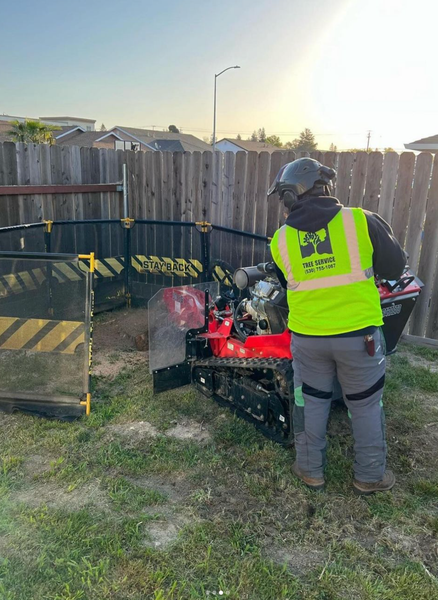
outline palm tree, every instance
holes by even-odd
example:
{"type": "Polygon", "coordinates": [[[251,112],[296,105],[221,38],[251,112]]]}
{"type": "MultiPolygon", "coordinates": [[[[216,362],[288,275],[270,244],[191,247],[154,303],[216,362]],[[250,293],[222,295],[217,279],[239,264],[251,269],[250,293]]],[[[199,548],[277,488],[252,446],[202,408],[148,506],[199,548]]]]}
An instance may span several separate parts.
{"type": "Polygon", "coordinates": [[[15,142],[36,143],[36,144],[43,143],[47,143],[52,146],[54,142],[53,131],[60,130],[60,127],[45,124],[38,121],[26,120],[22,122],[15,120],[10,122],[12,128],[7,133],[15,142]]]}

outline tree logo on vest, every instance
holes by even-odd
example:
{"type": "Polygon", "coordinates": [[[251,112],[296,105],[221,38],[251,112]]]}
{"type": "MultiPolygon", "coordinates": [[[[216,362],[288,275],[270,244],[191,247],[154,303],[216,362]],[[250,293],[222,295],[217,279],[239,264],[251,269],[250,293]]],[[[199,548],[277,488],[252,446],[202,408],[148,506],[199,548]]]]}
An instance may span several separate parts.
{"type": "Polygon", "coordinates": [[[315,254],[332,254],[332,248],[328,228],[324,228],[316,232],[299,232],[299,238],[302,258],[307,258],[315,254]]]}
{"type": "Polygon", "coordinates": [[[309,259],[315,255],[316,257],[303,262],[303,266],[306,274],[310,274],[316,272],[334,268],[336,261],[333,252],[328,228],[323,228],[315,232],[299,232],[299,240],[301,255],[303,259],[309,259]]]}

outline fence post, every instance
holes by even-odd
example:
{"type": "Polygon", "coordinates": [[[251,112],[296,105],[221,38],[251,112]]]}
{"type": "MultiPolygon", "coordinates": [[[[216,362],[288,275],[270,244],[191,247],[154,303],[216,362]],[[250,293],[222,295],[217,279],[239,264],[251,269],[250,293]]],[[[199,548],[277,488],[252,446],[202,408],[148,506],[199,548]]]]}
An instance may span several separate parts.
{"type": "Polygon", "coordinates": [[[195,223],[196,228],[199,232],[201,237],[201,247],[203,271],[203,281],[208,281],[209,276],[210,264],[210,242],[211,224],[205,221],[195,223]]]}
{"type": "Polygon", "coordinates": [[[124,261],[125,291],[125,295],[127,307],[131,307],[131,270],[131,230],[135,223],[135,220],[130,218],[122,218],[121,221],[122,226],[124,229],[124,261]]]}
{"type": "MultiPolygon", "coordinates": [[[[49,260],[46,267],[47,269],[47,280],[48,288],[47,286],[48,298],[48,312],[49,316],[53,316],[54,313],[53,308],[53,303],[52,270],[52,266],[49,260]]],[[[44,235],[45,253],[51,253],[51,236],[53,224],[53,221],[47,220],[44,227],[44,235]]]]}
{"type": "Polygon", "coordinates": [[[127,169],[127,165],[125,162],[122,167],[123,179],[123,183],[122,187],[123,191],[123,218],[125,219],[129,218],[129,205],[128,192],[127,169]]]}

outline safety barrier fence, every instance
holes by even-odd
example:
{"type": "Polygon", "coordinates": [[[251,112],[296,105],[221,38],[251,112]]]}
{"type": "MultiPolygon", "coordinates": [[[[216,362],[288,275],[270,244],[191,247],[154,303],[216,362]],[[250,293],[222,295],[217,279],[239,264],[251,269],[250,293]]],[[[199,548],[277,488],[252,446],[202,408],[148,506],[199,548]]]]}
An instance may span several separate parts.
{"type": "MultiPolygon", "coordinates": [[[[92,251],[95,256],[94,285],[96,310],[104,310],[122,304],[145,303],[162,287],[200,283],[212,279],[229,288],[232,284],[232,273],[236,267],[260,263],[269,259],[268,238],[261,235],[239,231],[205,222],[196,222],[137,220],[127,218],[122,220],[101,219],[78,221],[49,221],[35,224],[0,228],[0,252],[11,251],[22,253],[35,252],[47,255],[66,253],[80,255],[92,251]]],[[[4,273],[0,261],[0,293],[4,291],[5,297],[16,296],[38,288],[42,285],[32,269],[22,269],[13,273],[4,273]]],[[[51,281],[55,286],[64,287],[68,283],[79,282],[86,278],[90,263],[84,258],[82,270],[69,261],[52,266],[51,281]]]]}
{"type": "MultiPolygon", "coordinates": [[[[20,251],[0,251],[0,404],[4,410],[14,411],[18,409],[39,414],[71,418],[90,411],[91,391],[90,387],[92,335],[94,254],[81,254],[29,251],[25,247],[20,251]]],[[[31,235],[24,246],[31,246],[39,241],[31,235]]],[[[2,235],[9,235],[13,232],[2,231],[2,235]]],[[[30,228],[33,232],[39,228],[30,228]]]]}

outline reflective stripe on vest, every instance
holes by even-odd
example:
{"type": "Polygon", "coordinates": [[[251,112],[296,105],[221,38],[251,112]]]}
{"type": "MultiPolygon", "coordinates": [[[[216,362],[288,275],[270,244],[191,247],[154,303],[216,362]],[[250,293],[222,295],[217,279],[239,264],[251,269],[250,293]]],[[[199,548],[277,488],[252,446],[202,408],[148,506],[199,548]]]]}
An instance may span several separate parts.
{"type": "Polygon", "coordinates": [[[361,267],[359,245],[354,217],[352,210],[344,207],[341,211],[351,267],[350,273],[339,275],[329,275],[322,277],[298,282],[294,279],[287,246],[286,233],[286,225],[279,229],[278,248],[287,275],[287,288],[291,291],[308,291],[346,285],[368,280],[373,277],[374,274],[372,266],[364,271],[361,267]]]}

